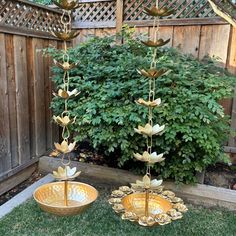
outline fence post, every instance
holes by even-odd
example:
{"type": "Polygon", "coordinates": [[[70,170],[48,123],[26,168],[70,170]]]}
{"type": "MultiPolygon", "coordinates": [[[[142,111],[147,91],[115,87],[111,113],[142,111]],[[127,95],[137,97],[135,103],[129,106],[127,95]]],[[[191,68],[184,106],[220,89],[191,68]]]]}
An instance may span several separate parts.
{"type": "Polygon", "coordinates": [[[123,4],[123,0],[116,0],[116,33],[120,32],[122,28],[123,22],[123,9],[124,5],[123,4]]]}

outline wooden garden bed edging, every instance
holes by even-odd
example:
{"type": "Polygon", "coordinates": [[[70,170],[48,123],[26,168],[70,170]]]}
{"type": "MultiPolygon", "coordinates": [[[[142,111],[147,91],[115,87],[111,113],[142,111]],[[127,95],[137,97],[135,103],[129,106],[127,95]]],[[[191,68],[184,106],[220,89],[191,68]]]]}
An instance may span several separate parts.
{"type": "MultiPolygon", "coordinates": [[[[190,203],[201,205],[209,207],[217,206],[226,208],[233,211],[236,211],[236,191],[223,188],[215,187],[202,184],[177,186],[175,183],[169,181],[165,181],[164,185],[166,189],[173,190],[177,196],[181,197],[185,200],[190,203]]],[[[141,179],[141,176],[134,175],[134,174],[128,171],[107,167],[84,163],[72,161],[71,165],[78,168],[78,170],[82,171],[81,177],[88,179],[95,182],[104,184],[105,183],[116,186],[119,185],[125,185],[131,182],[135,182],[137,179],[141,179]]],[[[44,156],[39,159],[39,171],[46,173],[50,173],[61,165],[60,159],[44,156]]]]}

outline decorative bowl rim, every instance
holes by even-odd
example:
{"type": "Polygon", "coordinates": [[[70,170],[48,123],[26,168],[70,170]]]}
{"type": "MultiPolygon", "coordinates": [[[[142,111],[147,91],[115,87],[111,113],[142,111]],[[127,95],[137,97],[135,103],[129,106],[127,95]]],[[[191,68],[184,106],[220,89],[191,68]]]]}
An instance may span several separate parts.
{"type": "Polygon", "coordinates": [[[93,190],[96,194],[96,195],[93,199],[89,201],[84,204],[83,204],[76,206],[57,206],[48,204],[38,200],[36,196],[36,192],[43,187],[52,185],[57,184],[64,184],[64,181],[59,181],[61,182],[53,182],[45,184],[44,184],[40,186],[34,191],[33,196],[35,200],[38,204],[54,208],[63,208],[67,209],[78,208],[88,205],[92,203],[98,198],[99,194],[99,191],[98,193],[97,189],[90,185],[82,182],[68,181],[68,185],[69,184],[81,185],[86,186],[93,190]]]}

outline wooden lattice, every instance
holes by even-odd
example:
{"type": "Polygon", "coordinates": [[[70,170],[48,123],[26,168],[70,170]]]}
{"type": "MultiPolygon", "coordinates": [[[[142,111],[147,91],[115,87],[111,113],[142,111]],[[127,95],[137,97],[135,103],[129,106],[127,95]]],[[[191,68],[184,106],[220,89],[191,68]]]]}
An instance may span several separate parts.
{"type": "Polygon", "coordinates": [[[112,0],[108,0],[106,1],[88,2],[80,5],[80,6],[77,10],[75,16],[75,21],[82,22],[110,22],[115,20],[116,12],[116,1],[112,0]]]}
{"type": "MultiPolygon", "coordinates": [[[[170,18],[205,18],[214,17],[215,15],[214,11],[212,9],[207,0],[177,0],[173,1],[165,0],[160,0],[159,2],[160,6],[166,6],[170,8],[175,9],[176,11],[175,15],[170,16],[170,18]]],[[[157,1],[153,0],[141,0],[137,1],[129,0],[124,0],[124,20],[127,21],[148,20],[149,20],[148,16],[144,14],[142,10],[144,6],[151,7],[157,1]]]]}
{"type": "Polygon", "coordinates": [[[1,26],[6,26],[19,28],[25,30],[44,32],[57,31],[61,31],[62,27],[60,22],[61,14],[60,12],[44,7],[41,7],[35,4],[31,4],[30,2],[17,0],[0,0],[0,22],[1,26]]]}

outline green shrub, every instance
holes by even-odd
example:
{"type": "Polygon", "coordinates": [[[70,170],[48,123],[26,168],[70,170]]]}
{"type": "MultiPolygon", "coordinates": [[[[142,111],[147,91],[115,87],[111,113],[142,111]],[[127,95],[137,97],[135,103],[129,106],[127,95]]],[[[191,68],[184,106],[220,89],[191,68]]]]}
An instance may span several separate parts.
{"type": "MultiPolygon", "coordinates": [[[[115,45],[113,37],[106,37],[101,39],[95,38],[70,50],[71,61],[80,61],[79,66],[71,72],[71,89],[77,88],[82,92],[79,96],[69,102],[69,107],[73,116],[77,116],[77,121],[71,128],[77,141],[81,141],[88,138],[96,149],[102,150],[107,157],[117,159],[118,166],[142,171],[143,165],[133,159],[133,152],[144,152],[146,145],[145,140],[134,132],[134,128],[147,123],[147,110],[134,102],[139,98],[147,99],[148,87],[148,81],[137,73],[136,68],[145,68],[150,64],[148,55],[149,51],[137,41],[125,38],[126,43],[122,45],[115,45]]],[[[218,104],[219,99],[231,96],[234,79],[226,75],[210,61],[202,63],[188,55],[184,55],[173,49],[162,49],[159,53],[159,66],[170,70],[168,75],[162,77],[157,80],[157,97],[161,97],[162,105],[155,109],[155,123],[166,125],[165,133],[161,136],[154,139],[154,150],[159,153],[164,152],[166,160],[155,168],[156,174],[160,173],[163,178],[171,178],[178,182],[190,183],[196,181],[195,176],[196,171],[200,172],[207,166],[225,158],[222,147],[229,134],[229,118],[224,116],[222,105],[218,104]]],[[[52,104],[53,111],[58,115],[62,110],[61,99],[55,98],[52,104]]],[[[59,86],[62,81],[62,70],[54,68],[54,82],[59,86]]],[[[61,55],[60,51],[50,48],[47,52],[60,60],[61,55]]]]}
{"type": "Polygon", "coordinates": [[[41,4],[45,5],[49,5],[53,3],[52,2],[51,0],[30,0],[30,1],[41,4]]]}

